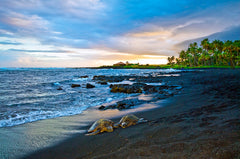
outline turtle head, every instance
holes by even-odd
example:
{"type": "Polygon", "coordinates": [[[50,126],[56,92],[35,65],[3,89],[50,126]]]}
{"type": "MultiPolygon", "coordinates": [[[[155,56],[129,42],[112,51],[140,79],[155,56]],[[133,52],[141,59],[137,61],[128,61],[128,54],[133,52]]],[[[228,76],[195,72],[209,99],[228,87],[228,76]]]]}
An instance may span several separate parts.
{"type": "Polygon", "coordinates": [[[112,126],[108,126],[107,128],[106,126],[106,131],[109,132],[113,132],[113,127],[112,126]]]}
{"type": "Polygon", "coordinates": [[[127,127],[127,123],[126,122],[122,122],[121,125],[122,128],[126,128],[127,127]]]}
{"type": "Polygon", "coordinates": [[[113,126],[113,128],[118,128],[120,125],[120,123],[115,123],[113,126]]]}

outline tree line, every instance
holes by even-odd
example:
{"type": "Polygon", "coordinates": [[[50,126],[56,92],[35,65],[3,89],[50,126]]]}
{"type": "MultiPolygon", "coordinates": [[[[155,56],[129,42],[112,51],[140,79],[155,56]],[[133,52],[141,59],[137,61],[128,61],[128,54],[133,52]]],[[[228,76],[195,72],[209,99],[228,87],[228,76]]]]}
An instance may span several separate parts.
{"type": "Polygon", "coordinates": [[[174,56],[170,57],[168,57],[168,64],[173,65],[175,64],[180,65],[193,67],[198,66],[229,66],[229,65],[233,68],[240,65],[240,57],[239,53],[240,49],[240,40],[231,41],[229,40],[225,41],[215,40],[211,42],[210,42],[207,37],[206,39],[202,40],[200,46],[196,42],[192,43],[191,42],[189,46],[186,50],[182,50],[179,54],[179,58],[175,58],[174,56]]]}

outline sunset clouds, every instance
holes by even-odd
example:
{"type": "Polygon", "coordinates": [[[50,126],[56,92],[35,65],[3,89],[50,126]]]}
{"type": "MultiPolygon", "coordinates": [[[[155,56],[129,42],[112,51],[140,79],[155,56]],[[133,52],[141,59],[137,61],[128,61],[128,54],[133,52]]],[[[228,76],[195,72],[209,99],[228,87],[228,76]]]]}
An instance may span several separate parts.
{"type": "MultiPolygon", "coordinates": [[[[49,1],[41,0],[1,0],[0,5],[0,67],[66,67],[89,66],[97,66],[105,64],[111,64],[117,61],[124,61],[149,63],[163,63],[167,56],[177,55],[180,49],[178,44],[188,40],[209,36],[215,33],[230,31],[233,28],[239,28],[240,24],[239,18],[240,14],[239,8],[240,2],[236,0],[228,1],[221,0],[217,1],[212,0],[208,1],[195,2],[190,0],[182,1],[173,0],[171,1],[160,0],[142,1],[133,0],[129,1],[111,0],[53,0],[49,1]]],[[[236,35],[237,39],[240,35],[236,35]]]]}

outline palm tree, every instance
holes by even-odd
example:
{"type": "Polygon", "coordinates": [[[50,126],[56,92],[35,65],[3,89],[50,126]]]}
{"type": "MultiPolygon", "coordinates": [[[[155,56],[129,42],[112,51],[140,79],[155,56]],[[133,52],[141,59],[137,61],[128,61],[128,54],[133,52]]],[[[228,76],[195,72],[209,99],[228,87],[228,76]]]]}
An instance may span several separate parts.
{"type": "Polygon", "coordinates": [[[233,44],[235,48],[236,53],[237,51],[237,56],[239,56],[240,46],[240,40],[235,40],[233,43],[233,44]]]}
{"type": "Polygon", "coordinates": [[[194,66],[197,66],[198,64],[198,55],[197,48],[198,46],[196,42],[193,42],[195,43],[191,43],[189,46],[190,52],[192,54],[194,63],[194,66]]]}
{"type": "Polygon", "coordinates": [[[183,49],[179,54],[179,58],[181,59],[183,65],[186,65],[186,57],[187,59],[186,53],[183,49]]]}
{"type": "Polygon", "coordinates": [[[214,53],[215,63],[218,64],[221,62],[219,61],[220,59],[218,58],[222,57],[220,55],[222,54],[223,46],[224,43],[222,41],[218,40],[214,40],[212,43],[214,49],[214,53]]]}
{"type": "Polygon", "coordinates": [[[173,55],[171,58],[172,63],[175,59],[175,57],[173,55]]]}
{"type": "Polygon", "coordinates": [[[174,62],[175,58],[174,56],[170,56],[172,57],[168,57],[168,61],[169,63],[167,64],[173,65],[174,64],[173,60],[174,62]]]}
{"type": "Polygon", "coordinates": [[[205,39],[201,41],[201,45],[204,50],[208,51],[209,47],[209,41],[207,37],[206,39],[205,39]]]}
{"type": "Polygon", "coordinates": [[[225,42],[223,50],[224,51],[227,53],[227,56],[229,60],[230,64],[232,68],[235,68],[234,59],[235,58],[233,54],[234,48],[233,42],[229,40],[225,42]]]}
{"type": "Polygon", "coordinates": [[[181,64],[181,62],[180,58],[176,58],[176,64],[179,65],[181,64]]]}
{"type": "MultiPolygon", "coordinates": [[[[230,41],[229,40],[225,42],[218,40],[214,40],[213,42],[209,42],[207,38],[203,40],[202,39],[201,44],[199,48],[196,42],[190,43],[188,48],[186,49],[188,50],[182,50],[179,54],[179,58],[176,59],[177,63],[180,64],[193,66],[202,65],[226,65],[230,64],[232,68],[234,68],[236,64],[240,66],[240,54],[239,56],[240,48],[240,40],[235,40],[234,42],[230,41]]],[[[171,60],[171,65],[175,59],[171,59],[171,57],[168,58],[171,60]]]]}
{"type": "Polygon", "coordinates": [[[233,42],[235,53],[236,51],[236,65],[240,65],[240,58],[239,54],[240,48],[240,40],[236,40],[233,42]]]}

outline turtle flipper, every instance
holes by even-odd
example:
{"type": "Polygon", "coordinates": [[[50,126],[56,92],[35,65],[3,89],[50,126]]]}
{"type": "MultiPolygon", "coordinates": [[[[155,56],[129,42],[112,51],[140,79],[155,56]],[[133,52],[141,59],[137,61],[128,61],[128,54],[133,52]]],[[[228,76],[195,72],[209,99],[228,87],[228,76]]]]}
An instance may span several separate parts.
{"type": "Polygon", "coordinates": [[[115,123],[113,126],[113,128],[118,128],[120,125],[120,123],[115,123]]]}
{"type": "Polygon", "coordinates": [[[144,119],[145,118],[140,118],[137,123],[137,124],[147,122],[149,121],[144,119]]]}
{"type": "Polygon", "coordinates": [[[84,135],[88,136],[95,135],[101,132],[99,131],[101,130],[95,130],[97,131],[90,133],[84,135]]]}

